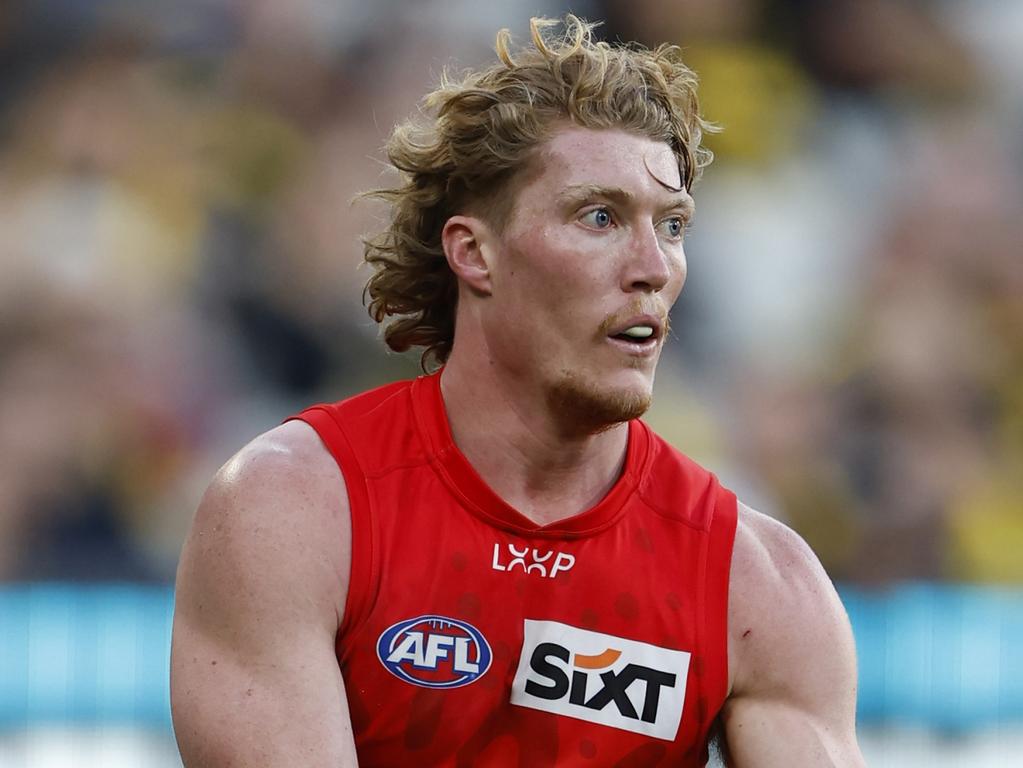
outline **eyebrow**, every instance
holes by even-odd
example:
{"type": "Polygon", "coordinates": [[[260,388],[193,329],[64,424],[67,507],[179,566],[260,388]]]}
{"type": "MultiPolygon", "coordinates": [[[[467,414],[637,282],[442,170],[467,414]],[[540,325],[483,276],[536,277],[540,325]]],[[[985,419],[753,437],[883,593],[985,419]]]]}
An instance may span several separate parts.
{"type": "MultiPolygon", "coordinates": [[[[632,205],[635,201],[635,194],[618,187],[607,187],[599,185],[582,184],[568,186],[557,195],[557,201],[564,204],[573,203],[596,198],[603,198],[621,205],[632,205]]],[[[692,217],[695,211],[695,202],[689,194],[676,194],[671,197],[669,202],[662,206],[662,210],[680,210],[683,217],[688,220],[692,217]]]]}

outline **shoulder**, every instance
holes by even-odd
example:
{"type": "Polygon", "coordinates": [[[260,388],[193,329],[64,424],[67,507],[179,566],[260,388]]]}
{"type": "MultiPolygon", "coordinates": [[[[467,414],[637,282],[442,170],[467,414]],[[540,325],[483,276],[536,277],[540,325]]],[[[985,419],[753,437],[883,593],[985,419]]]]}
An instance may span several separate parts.
{"type": "Polygon", "coordinates": [[[265,508],[283,501],[292,504],[304,502],[316,507],[324,500],[324,494],[328,494],[336,505],[335,493],[343,480],[335,461],[315,430],[302,420],[291,420],[260,435],[241,449],[222,466],[209,486],[201,508],[210,506],[209,501],[230,503],[213,505],[214,511],[244,513],[245,509],[253,514],[272,513],[265,508]]]}
{"type": "Polygon", "coordinates": [[[211,523],[230,526],[232,532],[244,536],[257,525],[280,532],[284,529],[314,532],[323,526],[333,530],[347,520],[347,502],[342,475],[335,461],[311,426],[293,419],[261,435],[245,446],[221,467],[208,488],[197,513],[195,523],[199,527],[211,523]]]}
{"type": "Polygon", "coordinates": [[[786,525],[739,502],[732,568],[734,586],[741,588],[747,586],[782,588],[794,598],[801,597],[801,592],[791,593],[791,587],[807,588],[815,595],[824,587],[830,588],[831,583],[814,552],[798,534],[786,525]]]}
{"type": "Polygon", "coordinates": [[[178,578],[179,610],[183,601],[200,600],[215,606],[224,618],[230,618],[237,606],[256,597],[269,614],[279,605],[289,611],[297,593],[310,599],[302,603],[330,620],[339,621],[346,593],[350,552],[347,494],[339,468],[315,431],[302,421],[289,421],[257,437],[226,462],[214,477],[199,506],[180,561],[178,578]]]}
{"type": "Polygon", "coordinates": [[[239,451],[217,473],[200,504],[182,554],[178,571],[170,661],[170,698],[175,730],[184,765],[355,765],[355,760],[343,683],[337,661],[335,645],[346,595],[348,544],[347,504],[339,469],[313,429],[302,422],[289,422],[260,436],[239,451]]]}
{"type": "Polygon", "coordinates": [[[740,503],[732,560],[729,594],[729,664],[733,695],[767,691],[784,692],[794,697],[814,697],[815,693],[830,686],[855,686],[855,657],[850,626],[837,592],[815,554],[800,536],[783,524],[740,503]]]}

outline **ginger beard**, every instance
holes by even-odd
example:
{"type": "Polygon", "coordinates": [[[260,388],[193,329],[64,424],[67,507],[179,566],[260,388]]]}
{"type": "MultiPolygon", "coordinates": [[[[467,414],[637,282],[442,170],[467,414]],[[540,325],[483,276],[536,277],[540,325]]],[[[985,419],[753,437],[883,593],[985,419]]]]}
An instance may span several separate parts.
{"type": "Polygon", "coordinates": [[[565,371],[563,378],[548,391],[546,399],[548,409],[557,416],[563,435],[572,436],[598,434],[616,425],[642,416],[651,405],[652,397],[649,392],[640,392],[602,389],[593,382],[582,378],[572,371],[565,371]]]}
{"type": "MultiPolygon", "coordinates": [[[[601,433],[621,423],[641,417],[652,405],[652,394],[650,390],[640,391],[600,386],[599,382],[581,375],[577,371],[563,370],[560,377],[546,392],[546,404],[550,413],[554,414],[561,427],[562,434],[566,436],[592,435],[601,433]]],[[[618,322],[619,314],[606,319],[601,326],[602,336],[618,322]]],[[[670,327],[667,311],[663,313],[663,336],[667,337],[670,327]]],[[[635,367],[647,365],[645,361],[637,359],[634,363],[635,367]]],[[[620,314],[642,314],[642,309],[629,311],[620,314]]]]}
{"type": "Polygon", "coordinates": [[[643,414],[649,408],[654,371],[666,329],[666,315],[681,291],[686,271],[681,230],[692,209],[692,200],[682,188],[677,158],[667,143],[619,130],[597,130],[568,125],[558,129],[542,148],[542,162],[517,191],[507,222],[501,229],[481,228],[479,252],[486,267],[480,303],[468,288],[464,294],[475,310],[465,312],[480,329],[486,356],[543,408],[547,422],[565,439],[575,439],[596,434],[643,414]],[[637,346],[625,346],[624,331],[644,321],[653,326],[653,345],[647,344],[647,336],[630,336],[637,346]],[[600,220],[590,220],[599,211],[605,214],[600,220]]]}

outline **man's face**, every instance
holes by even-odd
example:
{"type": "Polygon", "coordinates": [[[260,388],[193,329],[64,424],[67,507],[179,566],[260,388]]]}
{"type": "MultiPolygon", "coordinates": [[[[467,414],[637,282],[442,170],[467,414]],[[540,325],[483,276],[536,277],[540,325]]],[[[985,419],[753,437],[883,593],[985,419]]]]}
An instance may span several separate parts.
{"type": "Polygon", "coordinates": [[[592,130],[572,126],[558,131],[534,160],[540,170],[521,186],[505,231],[495,240],[491,267],[493,294],[483,307],[483,326],[492,361],[500,365],[505,374],[537,386],[567,431],[594,431],[640,415],[649,406],[656,364],[666,334],[668,312],[681,291],[687,273],[682,237],[694,203],[682,185],[676,158],[667,144],[617,130],[592,130]]]}

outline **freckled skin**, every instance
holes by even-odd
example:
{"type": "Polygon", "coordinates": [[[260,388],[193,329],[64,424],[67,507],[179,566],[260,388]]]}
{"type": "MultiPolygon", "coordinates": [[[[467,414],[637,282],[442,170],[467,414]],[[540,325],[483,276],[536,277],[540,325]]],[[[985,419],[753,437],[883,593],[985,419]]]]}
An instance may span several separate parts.
{"type": "MultiPolygon", "coordinates": [[[[666,188],[679,185],[678,167],[668,145],[620,131],[563,128],[544,149],[542,170],[521,189],[507,230],[499,233],[477,218],[453,215],[444,229],[444,252],[460,283],[455,344],[440,383],[456,444],[497,494],[536,523],[549,523],[576,514],[600,500],[618,477],[626,448],[628,429],[617,421],[649,401],[661,339],[643,356],[608,339],[609,329],[636,314],[665,315],[679,295],[686,277],[685,253],[676,225],[691,212],[688,195],[666,188]],[[579,188],[604,191],[577,195],[579,188]]],[[[351,559],[351,533],[347,491],[336,464],[314,431],[302,422],[289,422],[255,439],[221,469],[200,505],[179,566],[171,666],[171,699],[175,730],[185,768],[301,765],[352,768],[357,762],[348,703],[334,648],[346,600],[351,559]]],[[[821,565],[797,535],[773,520],[741,506],[733,555],[729,596],[729,697],[720,718],[732,765],[742,768],[859,768],[864,764],[854,737],[855,657],[847,618],[821,565]]],[[[530,766],[557,752],[557,729],[553,723],[528,744],[530,766]]],[[[432,740],[436,712],[425,703],[406,738],[417,745],[432,740]]],[[[664,746],[652,744],[637,749],[622,765],[647,765],[658,760],[664,746]]],[[[493,722],[478,737],[483,746],[507,731],[507,722],[493,722]]],[[[626,615],[639,609],[627,596],[616,608],[626,615]]],[[[600,616],[582,618],[598,627],[600,616]]]]}
{"type": "Polygon", "coordinates": [[[175,732],[185,767],[328,765],[345,768],[357,765],[344,689],[333,646],[348,583],[348,511],[336,502],[347,497],[336,466],[310,426],[289,422],[256,439],[223,467],[204,497],[183,550],[178,575],[171,664],[171,700],[175,732]]]}
{"type": "Polygon", "coordinates": [[[730,693],[721,715],[728,766],[774,768],[824,766],[859,768],[865,765],[856,740],[855,723],[856,664],[851,629],[836,592],[813,552],[796,534],[780,523],[741,505],[734,549],[729,596],[729,651],[730,693]]]}
{"type": "Polygon", "coordinates": [[[692,204],[687,193],[672,193],[665,185],[677,188],[682,183],[675,156],[665,144],[617,130],[596,131],[568,127],[554,136],[540,158],[545,170],[520,191],[514,215],[502,236],[484,235],[491,263],[494,294],[480,305],[478,326],[470,318],[459,330],[463,337],[479,333],[481,341],[470,339],[469,349],[487,348],[501,375],[528,388],[533,402],[546,402],[547,392],[565,383],[566,376],[589,383],[603,393],[650,399],[658,356],[632,361],[609,345],[600,324],[608,317],[646,312],[665,316],[681,292],[687,272],[681,229],[677,237],[671,234],[672,219],[684,211],[678,203],[692,204]],[[597,195],[586,198],[566,195],[566,190],[584,186],[625,190],[634,197],[626,204],[597,195]]]}
{"type": "Polygon", "coordinates": [[[482,219],[461,215],[450,218],[443,233],[447,262],[460,280],[454,345],[440,382],[455,442],[487,483],[511,505],[539,524],[581,512],[602,498],[617,476],[627,443],[627,419],[639,416],[649,404],[668,311],[680,295],[687,272],[682,232],[694,205],[687,192],[678,190],[681,180],[676,158],[666,144],[619,130],[592,130],[567,125],[555,133],[534,161],[543,169],[521,185],[508,224],[499,232],[482,219]],[[660,329],[647,354],[632,354],[608,336],[636,317],[649,317],[660,329]]]}

